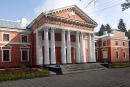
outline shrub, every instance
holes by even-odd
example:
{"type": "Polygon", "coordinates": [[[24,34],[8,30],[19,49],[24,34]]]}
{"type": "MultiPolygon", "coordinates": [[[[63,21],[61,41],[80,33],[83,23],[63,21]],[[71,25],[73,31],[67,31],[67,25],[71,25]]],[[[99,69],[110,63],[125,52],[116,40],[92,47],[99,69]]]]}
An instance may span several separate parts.
{"type": "Polygon", "coordinates": [[[11,71],[10,69],[10,71],[6,71],[0,72],[0,81],[14,80],[21,79],[29,79],[37,77],[45,77],[49,76],[49,74],[48,70],[43,70],[39,71],[37,70],[33,70],[29,71],[31,70],[28,70],[24,69],[26,70],[21,69],[19,70],[15,70],[11,71]]]}

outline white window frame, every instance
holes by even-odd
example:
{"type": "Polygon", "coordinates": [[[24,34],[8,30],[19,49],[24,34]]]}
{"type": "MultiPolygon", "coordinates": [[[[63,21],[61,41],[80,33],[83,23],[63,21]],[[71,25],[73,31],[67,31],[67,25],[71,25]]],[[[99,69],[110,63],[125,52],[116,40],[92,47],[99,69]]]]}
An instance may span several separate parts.
{"type": "Polygon", "coordinates": [[[20,50],[21,52],[20,56],[21,54],[21,62],[29,62],[29,49],[22,49],[20,50]],[[27,51],[27,55],[28,53],[27,57],[27,61],[24,61],[22,58],[22,51],[27,51]]]}
{"type": "Polygon", "coordinates": [[[10,40],[10,33],[8,32],[2,32],[2,41],[5,42],[9,42],[10,40]],[[4,33],[5,34],[9,34],[9,41],[4,41],[3,38],[4,33]]]}
{"type": "Polygon", "coordinates": [[[2,62],[11,62],[11,49],[6,49],[2,49],[2,62]],[[3,55],[3,51],[5,50],[9,50],[9,61],[4,61],[3,55]]]}
{"type": "Polygon", "coordinates": [[[26,34],[21,34],[20,38],[21,36],[20,41],[23,43],[28,43],[28,35],[26,34]],[[22,36],[27,36],[27,42],[22,42],[22,36]]]}

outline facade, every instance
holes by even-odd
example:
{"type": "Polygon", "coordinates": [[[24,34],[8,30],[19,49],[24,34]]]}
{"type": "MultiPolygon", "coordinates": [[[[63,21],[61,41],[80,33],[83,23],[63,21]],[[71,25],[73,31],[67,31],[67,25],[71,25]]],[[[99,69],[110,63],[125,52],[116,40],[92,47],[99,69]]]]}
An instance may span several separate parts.
{"type": "Polygon", "coordinates": [[[26,66],[30,65],[31,51],[31,32],[23,27],[22,24],[17,22],[5,20],[0,20],[0,68],[17,67],[22,66],[26,66]]]}
{"type": "Polygon", "coordinates": [[[97,25],[98,24],[94,21],[86,14],[80,9],[76,6],[75,5],[67,7],[58,9],[57,9],[42,13],[35,19],[26,27],[24,26],[24,22],[22,23],[15,22],[3,20],[0,20],[0,48],[1,46],[0,53],[0,67],[10,67],[29,66],[41,65],[60,64],[70,64],[81,63],[96,62],[95,53],[95,45],[94,40],[95,42],[94,33],[94,29],[97,25]]]}
{"type": "Polygon", "coordinates": [[[98,62],[112,62],[110,63],[115,62],[122,62],[120,63],[124,62],[128,62],[129,60],[129,47],[128,43],[129,41],[127,37],[126,37],[124,32],[122,32],[115,30],[116,31],[111,31],[113,32],[109,34],[106,32],[105,31],[103,36],[96,37],[96,44],[95,42],[96,50],[96,58],[98,62]]]}

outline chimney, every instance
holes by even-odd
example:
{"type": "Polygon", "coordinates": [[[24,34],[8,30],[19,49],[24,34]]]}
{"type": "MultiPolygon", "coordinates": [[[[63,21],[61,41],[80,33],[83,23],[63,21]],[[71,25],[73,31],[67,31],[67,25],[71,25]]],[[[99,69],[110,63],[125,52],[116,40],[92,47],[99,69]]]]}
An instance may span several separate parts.
{"type": "Polygon", "coordinates": [[[28,25],[28,20],[26,18],[22,18],[21,21],[20,21],[22,26],[25,27],[28,25]]]}

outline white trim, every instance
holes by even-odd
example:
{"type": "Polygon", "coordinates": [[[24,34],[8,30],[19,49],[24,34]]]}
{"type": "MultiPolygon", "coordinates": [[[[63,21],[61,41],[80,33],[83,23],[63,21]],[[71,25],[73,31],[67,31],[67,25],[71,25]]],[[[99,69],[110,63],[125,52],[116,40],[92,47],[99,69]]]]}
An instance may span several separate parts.
{"type": "Polygon", "coordinates": [[[2,32],[2,42],[9,42],[10,40],[10,33],[8,32],[2,32]],[[3,36],[4,34],[8,34],[9,36],[9,41],[5,41],[3,40],[3,36]]]}
{"type": "Polygon", "coordinates": [[[94,33],[94,31],[89,30],[85,30],[77,28],[67,27],[58,25],[50,24],[45,23],[45,24],[42,25],[42,26],[35,30],[34,31],[33,33],[36,33],[36,30],[41,30],[48,29],[56,29],[63,30],[64,29],[65,30],[74,31],[78,32],[77,31],[81,32],[90,33],[94,33]],[[52,28],[50,28],[50,27],[51,27],[52,28]]]}
{"type": "Polygon", "coordinates": [[[1,49],[2,53],[2,62],[11,62],[11,49],[5,49],[3,48],[1,49]],[[3,50],[9,50],[9,61],[4,61],[3,58],[3,50]]]}
{"type": "Polygon", "coordinates": [[[28,34],[20,34],[20,42],[23,43],[28,43],[30,41],[28,40],[29,38],[28,34]],[[27,36],[27,42],[22,42],[22,36],[27,36]]]}
{"type": "Polygon", "coordinates": [[[20,56],[21,54],[21,62],[29,62],[29,49],[22,49],[21,47],[20,52],[21,50],[20,54],[21,52],[20,56]],[[22,58],[22,51],[27,51],[27,61],[24,61],[22,58]]]}
{"type": "Polygon", "coordinates": [[[4,42],[0,41],[0,44],[16,44],[27,45],[31,45],[31,43],[27,43],[15,42],[10,41],[8,42],[4,42]]]}
{"type": "Polygon", "coordinates": [[[31,31],[29,31],[26,29],[17,29],[5,28],[0,28],[0,31],[11,32],[20,32],[31,33],[31,31]]]}
{"type": "Polygon", "coordinates": [[[128,48],[130,47],[118,46],[100,46],[102,47],[97,47],[95,48],[100,48],[111,47],[120,47],[124,48],[128,48]]]}

